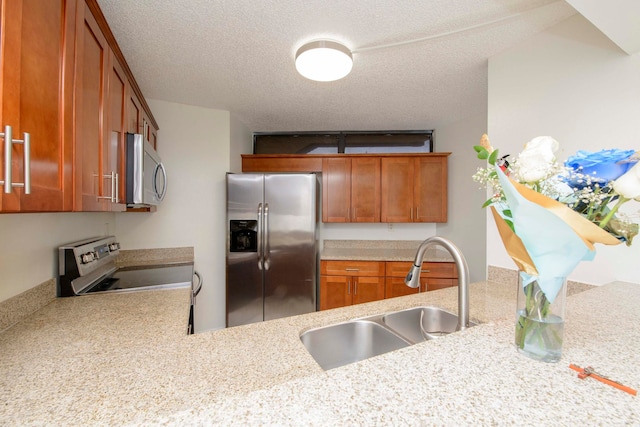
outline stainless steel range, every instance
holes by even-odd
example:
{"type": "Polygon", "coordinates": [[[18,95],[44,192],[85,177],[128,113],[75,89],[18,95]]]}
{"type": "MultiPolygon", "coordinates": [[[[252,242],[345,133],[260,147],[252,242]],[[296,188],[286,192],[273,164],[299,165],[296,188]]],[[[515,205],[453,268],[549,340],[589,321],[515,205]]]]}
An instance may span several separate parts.
{"type": "Polygon", "coordinates": [[[194,269],[193,263],[187,263],[149,266],[119,267],[115,264],[121,247],[114,236],[92,238],[64,245],[59,247],[59,277],[57,289],[57,295],[61,297],[77,296],[102,293],[123,292],[129,292],[167,288],[191,287],[191,308],[189,326],[189,333],[193,333],[193,311],[196,297],[202,286],[202,281],[200,276],[194,269]],[[194,287],[194,275],[197,279],[194,287]]]}

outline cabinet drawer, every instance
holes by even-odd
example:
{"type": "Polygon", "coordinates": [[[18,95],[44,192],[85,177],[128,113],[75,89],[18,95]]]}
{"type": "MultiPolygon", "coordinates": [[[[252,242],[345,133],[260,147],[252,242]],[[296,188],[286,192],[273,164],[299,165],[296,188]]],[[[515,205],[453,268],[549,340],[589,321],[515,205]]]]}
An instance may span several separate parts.
{"type": "Polygon", "coordinates": [[[385,262],[369,261],[321,261],[320,270],[320,275],[332,275],[355,276],[385,276],[385,262]]]}
{"type": "Polygon", "coordinates": [[[457,279],[448,279],[434,278],[425,279],[427,280],[422,290],[431,291],[455,286],[459,285],[457,279]]]}
{"type": "Polygon", "coordinates": [[[391,261],[387,261],[386,264],[386,277],[400,277],[404,278],[408,273],[413,265],[413,262],[391,261]]]}
{"type": "MultiPolygon", "coordinates": [[[[421,277],[452,278],[457,278],[458,276],[455,263],[449,262],[424,262],[421,271],[421,277]]],[[[386,263],[386,277],[405,277],[410,270],[413,264],[412,262],[390,261],[386,263]]]]}
{"type": "Polygon", "coordinates": [[[455,264],[450,262],[425,262],[422,266],[421,273],[421,277],[444,278],[458,278],[457,271],[455,264]]]}

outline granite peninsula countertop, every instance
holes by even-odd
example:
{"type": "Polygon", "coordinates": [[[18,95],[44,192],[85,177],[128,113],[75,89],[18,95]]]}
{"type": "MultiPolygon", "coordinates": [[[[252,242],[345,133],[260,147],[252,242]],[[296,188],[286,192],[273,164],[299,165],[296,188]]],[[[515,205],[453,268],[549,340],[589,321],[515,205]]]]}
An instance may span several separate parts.
{"type": "MultiPolygon", "coordinates": [[[[320,255],[320,260],[343,260],[366,261],[414,261],[417,249],[422,241],[396,241],[374,240],[325,240],[323,243],[323,249],[320,255]]],[[[425,253],[424,262],[453,262],[452,256],[445,250],[439,247],[433,247],[428,249],[425,253]]]]}
{"type": "Polygon", "coordinates": [[[464,331],[324,372],[302,346],[298,334],[306,329],[373,314],[427,304],[457,311],[457,287],[188,336],[183,333],[188,314],[189,290],[182,289],[58,299],[0,335],[0,424],[9,425],[456,425],[640,425],[640,404],[638,398],[592,379],[580,380],[568,365],[592,366],[598,371],[635,389],[640,388],[640,312],[636,309],[640,298],[640,285],[618,282],[568,296],[564,352],[560,363],[548,364],[532,361],[518,354],[512,345],[515,302],[514,285],[480,281],[471,285],[470,317],[482,324],[464,331]],[[72,323],[82,318],[82,325],[72,323]]]}

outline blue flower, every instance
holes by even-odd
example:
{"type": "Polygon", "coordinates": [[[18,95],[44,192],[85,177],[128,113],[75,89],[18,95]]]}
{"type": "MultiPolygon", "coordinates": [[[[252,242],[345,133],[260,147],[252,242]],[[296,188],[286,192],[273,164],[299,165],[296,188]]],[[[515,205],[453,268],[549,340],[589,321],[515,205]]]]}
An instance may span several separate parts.
{"type": "Polygon", "coordinates": [[[627,161],[635,152],[635,150],[608,149],[592,153],[584,150],[580,150],[573,156],[569,157],[565,163],[565,166],[579,173],[590,176],[594,181],[607,182],[614,180],[626,173],[638,160],[627,161]]]}

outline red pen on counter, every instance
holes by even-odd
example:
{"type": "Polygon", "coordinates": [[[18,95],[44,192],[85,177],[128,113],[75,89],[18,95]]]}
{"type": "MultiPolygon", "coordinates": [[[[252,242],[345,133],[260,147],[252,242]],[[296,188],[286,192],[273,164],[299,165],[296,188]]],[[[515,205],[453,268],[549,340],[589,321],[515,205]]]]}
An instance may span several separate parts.
{"type": "Polygon", "coordinates": [[[638,393],[636,390],[629,387],[625,386],[602,375],[597,373],[592,367],[581,368],[578,366],[570,363],[569,368],[578,372],[578,378],[583,379],[590,377],[621,390],[626,392],[634,396],[638,393]]]}

